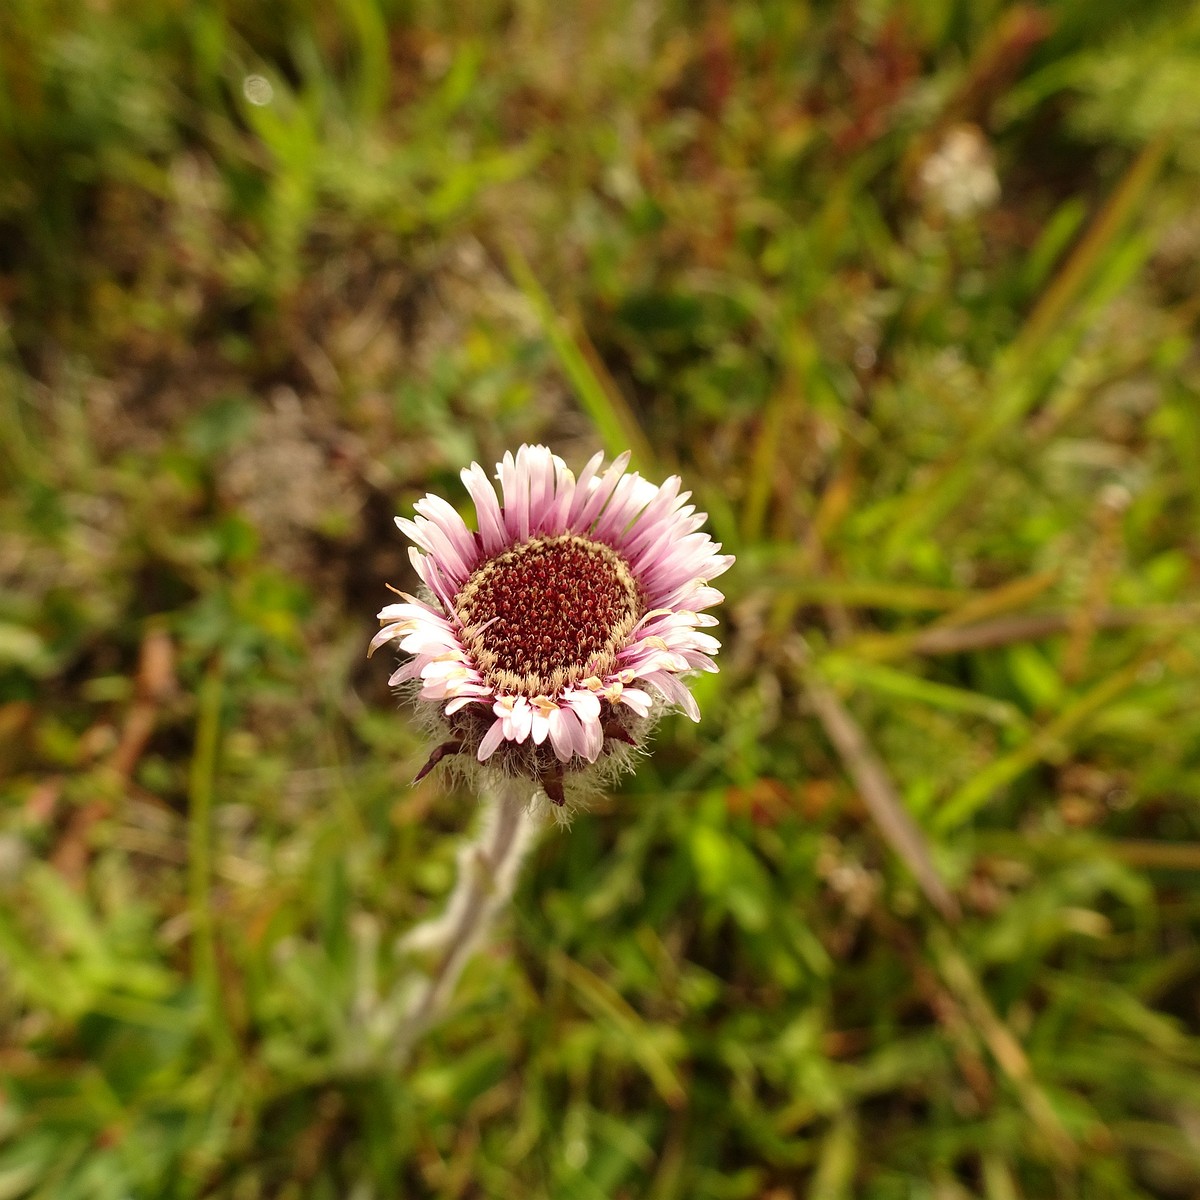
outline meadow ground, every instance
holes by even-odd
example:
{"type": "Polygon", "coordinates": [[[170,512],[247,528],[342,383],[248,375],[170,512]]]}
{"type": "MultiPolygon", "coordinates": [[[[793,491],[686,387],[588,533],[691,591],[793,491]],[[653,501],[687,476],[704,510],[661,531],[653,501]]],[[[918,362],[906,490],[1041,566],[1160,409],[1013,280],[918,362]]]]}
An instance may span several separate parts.
{"type": "Polygon", "coordinates": [[[388,1200],[392,1197],[711,1200],[1191,1197],[1200,1194],[1200,256],[1200,7],[1156,0],[786,2],[305,0],[5,0],[0,38],[0,1200],[388,1200]],[[398,1070],[379,1043],[396,981],[414,967],[396,937],[443,903],[475,799],[438,775],[409,786],[428,749],[387,688],[388,662],[363,656],[388,583],[414,585],[394,516],[429,489],[463,504],[459,468],[544,440],[577,468],[597,448],[624,450],[650,479],[679,470],[737,564],[724,581],[722,672],[697,684],[704,720],[667,719],[638,773],[536,850],[494,944],[468,970],[448,1017],[398,1070]]]}

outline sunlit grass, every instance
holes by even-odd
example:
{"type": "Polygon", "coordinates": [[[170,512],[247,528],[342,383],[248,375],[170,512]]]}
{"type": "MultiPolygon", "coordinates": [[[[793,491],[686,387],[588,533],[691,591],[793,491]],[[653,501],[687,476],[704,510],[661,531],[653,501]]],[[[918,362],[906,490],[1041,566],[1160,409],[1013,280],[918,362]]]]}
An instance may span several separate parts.
{"type": "Polygon", "coordinates": [[[857,11],[795,4],[546,6],[312,5],[32,4],[10,5],[0,58],[0,1199],[492,1196],[705,1198],[1191,1196],[1200,1186],[1200,817],[1199,377],[1196,367],[1200,49],[1195,6],[919,4],[857,11]],[[384,584],[414,585],[393,517],[427,489],[455,495],[459,467],[540,439],[572,461],[629,445],[648,476],[678,469],[739,563],[728,579],[721,675],[700,680],[703,723],[665,722],[652,755],[619,792],[538,844],[498,943],[468,968],[453,1008],[401,1072],[362,1053],[365,1022],[414,963],[396,938],[443,904],[475,802],[437,777],[409,786],[427,751],[364,651],[384,584]]]}

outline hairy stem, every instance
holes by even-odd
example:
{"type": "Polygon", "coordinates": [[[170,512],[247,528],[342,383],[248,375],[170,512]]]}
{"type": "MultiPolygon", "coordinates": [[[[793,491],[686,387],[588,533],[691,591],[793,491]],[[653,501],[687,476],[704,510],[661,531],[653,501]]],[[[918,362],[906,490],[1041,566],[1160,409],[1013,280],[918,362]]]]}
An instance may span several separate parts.
{"type": "Polygon", "coordinates": [[[433,969],[410,994],[392,1040],[390,1054],[395,1066],[406,1063],[417,1040],[445,1015],[462,971],[489,931],[495,919],[513,895],[522,862],[534,842],[539,822],[510,786],[499,785],[484,795],[484,812],[478,836],[458,851],[458,880],[442,915],[417,926],[402,939],[406,949],[432,951],[437,955],[433,969]]]}

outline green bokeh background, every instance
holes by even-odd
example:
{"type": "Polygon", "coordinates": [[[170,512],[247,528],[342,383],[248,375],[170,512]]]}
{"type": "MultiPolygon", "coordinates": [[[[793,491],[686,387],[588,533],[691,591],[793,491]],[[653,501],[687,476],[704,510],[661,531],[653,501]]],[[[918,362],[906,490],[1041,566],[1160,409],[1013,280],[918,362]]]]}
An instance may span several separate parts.
{"type": "Polygon", "coordinates": [[[1200,1194],[1200,206],[1200,7],[1156,0],[764,2],[308,0],[5,0],[0,16],[0,1200],[509,1198],[668,1199],[1191,1197],[1200,1194]],[[388,662],[363,658],[386,583],[414,585],[394,516],[429,489],[464,504],[457,471],[528,441],[546,441],[576,467],[601,447],[657,480],[678,469],[738,565],[724,583],[722,674],[697,682],[704,721],[667,720],[641,769],[565,831],[543,836],[496,940],[469,968],[450,1013],[400,1072],[376,1046],[397,982],[416,967],[395,939],[442,904],[477,801],[440,776],[409,786],[428,749],[387,688],[388,662]]]}

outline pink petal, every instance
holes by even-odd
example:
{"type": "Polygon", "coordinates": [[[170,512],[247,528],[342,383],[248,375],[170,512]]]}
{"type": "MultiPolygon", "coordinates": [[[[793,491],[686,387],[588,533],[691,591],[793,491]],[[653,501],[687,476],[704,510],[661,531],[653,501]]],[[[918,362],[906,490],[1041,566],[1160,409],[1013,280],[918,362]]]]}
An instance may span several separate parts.
{"type": "Polygon", "coordinates": [[[631,638],[655,632],[661,623],[675,615],[675,610],[668,607],[662,607],[649,610],[645,613],[634,627],[631,633],[631,638]]]}
{"type": "Polygon", "coordinates": [[[698,611],[711,607],[724,601],[725,597],[718,589],[707,586],[704,580],[694,578],[677,588],[672,592],[658,599],[657,603],[665,608],[683,608],[693,611],[698,611]]]}
{"type": "Polygon", "coordinates": [[[692,533],[680,539],[651,566],[643,567],[639,572],[642,586],[652,594],[673,590],[693,578],[709,579],[721,573],[733,562],[732,556],[718,556],[719,544],[713,544],[706,533],[692,533]]]}
{"type": "Polygon", "coordinates": [[[564,529],[575,528],[579,514],[585,503],[593,480],[604,456],[601,450],[589,460],[573,486],[569,498],[560,497],[556,519],[557,524],[564,529]]]}
{"type": "Polygon", "coordinates": [[[432,558],[422,554],[414,547],[410,547],[409,552],[410,561],[419,576],[441,602],[445,613],[456,624],[461,625],[453,606],[453,601],[457,588],[449,583],[438,568],[436,561],[432,558]]]}
{"type": "Polygon", "coordinates": [[[695,528],[699,527],[706,518],[702,515],[696,518],[692,506],[682,507],[690,492],[677,495],[681,480],[674,475],[659,490],[659,495],[639,513],[622,542],[622,551],[631,559],[645,547],[661,538],[666,533],[672,532],[691,521],[696,521],[695,528]],[[681,511],[674,512],[676,506],[681,507],[681,511]]]}
{"type": "Polygon", "coordinates": [[[687,627],[681,628],[669,628],[663,632],[662,637],[668,648],[675,651],[696,650],[710,654],[716,653],[720,648],[720,643],[716,638],[687,627]]]}
{"type": "Polygon", "coordinates": [[[384,606],[377,615],[379,620],[384,621],[412,620],[416,621],[427,620],[435,624],[446,625],[444,618],[427,605],[417,602],[410,603],[395,603],[384,606]]]}
{"type": "Polygon", "coordinates": [[[697,723],[700,719],[700,710],[689,689],[674,675],[664,670],[657,670],[641,676],[643,681],[650,684],[660,691],[669,702],[679,705],[690,719],[697,723]]]}
{"type": "Polygon", "coordinates": [[[492,755],[504,738],[503,721],[498,718],[489,729],[480,743],[477,753],[477,761],[484,762],[492,755]]]}
{"type": "Polygon", "coordinates": [[[512,715],[509,719],[507,733],[510,738],[518,743],[523,743],[528,737],[531,731],[533,714],[530,706],[524,697],[520,697],[514,707],[512,715]]]}
{"type": "Polygon", "coordinates": [[[432,561],[455,580],[456,585],[464,581],[470,573],[470,568],[450,537],[437,524],[425,517],[419,516],[412,522],[402,517],[395,517],[396,524],[409,539],[431,556],[432,561]]]}
{"type": "Polygon", "coordinates": [[[484,471],[476,462],[471,467],[462,471],[460,476],[475,505],[479,529],[484,551],[489,556],[497,553],[507,545],[509,541],[504,526],[499,503],[494,490],[484,471]]]}
{"type": "Polygon", "coordinates": [[[584,744],[582,752],[589,762],[594,762],[600,753],[603,746],[603,731],[598,718],[594,720],[582,720],[581,725],[584,736],[584,744]]]}
{"type": "Polygon", "coordinates": [[[566,516],[575,493],[575,477],[563,460],[554,456],[555,478],[553,502],[547,504],[541,525],[542,530],[550,534],[559,534],[566,530],[566,516]]]}
{"type": "Polygon", "coordinates": [[[428,656],[417,656],[400,666],[388,679],[388,686],[396,686],[400,683],[419,677],[422,669],[431,661],[428,656]]]}
{"type": "Polygon", "coordinates": [[[625,687],[622,691],[619,699],[641,717],[646,717],[653,701],[651,696],[646,692],[640,689],[625,687]]]}
{"type": "Polygon", "coordinates": [[[634,531],[640,535],[656,527],[671,521],[673,516],[685,505],[691,494],[690,492],[679,492],[683,482],[680,476],[676,475],[670,477],[659,486],[657,495],[638,516],[634,531]]]}
{"type": "Polygon", "coordinates": [[[502,512],[507,538],[511,541],[517,541],[519,537],[517,514],[518,498],[518,476],[517,465],[510,451],[506,452],[501,461],[497,464],[496,477],[501,489],[502,512]]]}
{"type": "MultiPolygon", "coordinates": [[[[427,628],[410,631],[400,642],[400,648],[407,653],[429,653],[440,654],[446,652],[462,652],[462,648],[452,631],[431,630],[427,628]]],[[[392,627],[399,633],[403,632],[405,627],[401,626],[392,627]]]]}
{"type": "Polygon", "coordinates": [[[516,460],[515,493],[516,497],[514,506],[518,537],[523,541],[528,539],[531,531],[530,514],[530,474],[528,461],[530,447],[524,443],[518,450],[516,460]]]}
{"type": "Polygon", "coordinates": [[[618,660],[622,666],[634,670],[640,677],[651,671],[663,670],[675,673],[683,672],[689,669],[687,660],[681,653],[670,650],[650,639],[627,647],[618,654],[618,660]]]}
{"type": "Polygon", "coordinates": [[[618,483],[608,504],[596,521],[593,530],[593,537],[620,543],[624,533],[636,513],[642,509],[653,497],[657,489],[635,472],[624,476],[618,483]]]}
{"type": "Polygon", "coordinates": [[[601,710],[600,702],[595,694],[587,690],[576,690],[563,693],[562,702],[569,706],[583,722],[597,721],[601,710]]]}
{"type": "Polygon", "coordinates": [[[546,446],[537,445],[528,448],[527,461],[527,470],[530,490],[529,517],[531,532],[541,532],[546,515],[553,505],[555,472],[554,457],[546,446]]]}
{"type": "Polygon", "coordinates": [[[617,457],[597,483],[592,486],[591,491],[577,516],[572,519],[571,526],[581,531],[589,529],[608,500],[623,475],[631,456],[631,451],[626,451],[617,457]]]}
{"type": "Polygon", "coordinates": [[[381,646],[387,642],[401,636],[403,631],[395,625],[386,626],[375,634],[369,645],[368,652],[368,658],[381,646]]]}
{"type": "Polygon", "coordinates": [[[473,534],[468,528],[460,515],[447,501],[436,495],[430,494],[413,504],[415,511],[435,524],[450,542],[468,567],[472,567],[478,556],[478,551],[473,534]]]}
{"type": "Polygon", "coordinates": [[[570,709],[556,708],[549,715],[549,728],[551,743],[557,758],[563,762],[567,762],[575,752],[577,734],[582,745],[582,732],[578,719],[570,709]]]}
{"type": "Polygon", "coordinates": [[[650,530],[651,538],[639,537],[635,544],[627,541],[621,548],[632,567],[639,571],[647,570],[656,565],[677,542],[701,529],[706,519],[704,513],[660,523],[650,530]]]}

